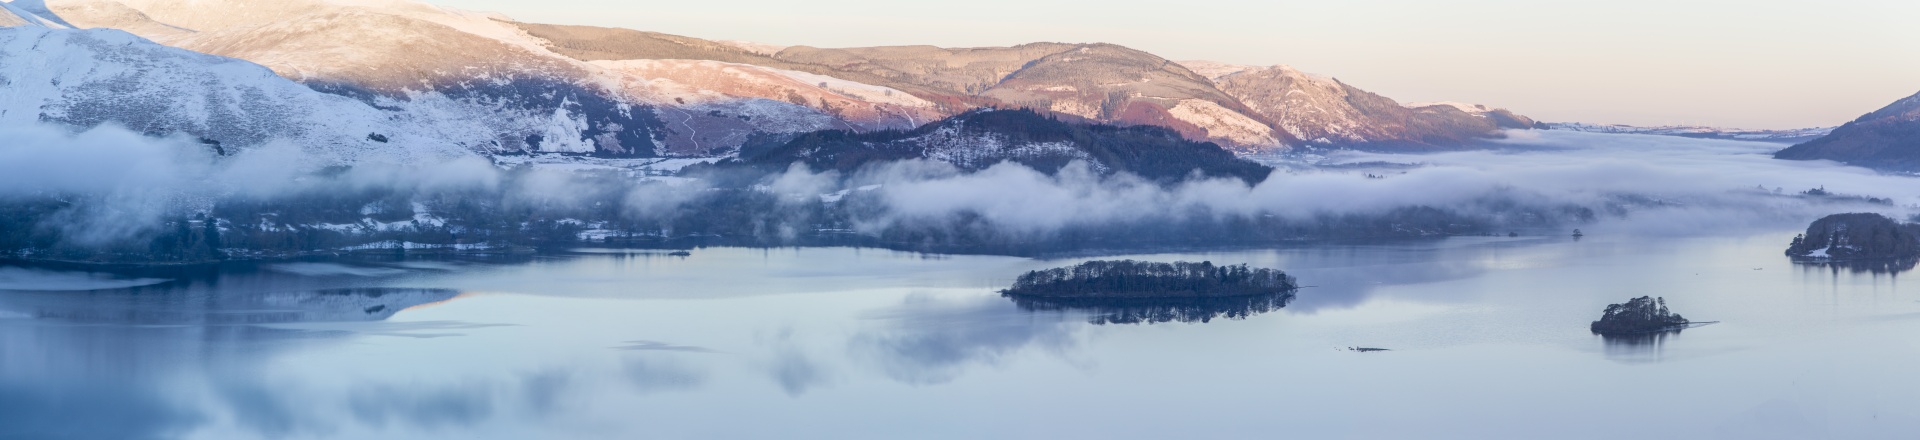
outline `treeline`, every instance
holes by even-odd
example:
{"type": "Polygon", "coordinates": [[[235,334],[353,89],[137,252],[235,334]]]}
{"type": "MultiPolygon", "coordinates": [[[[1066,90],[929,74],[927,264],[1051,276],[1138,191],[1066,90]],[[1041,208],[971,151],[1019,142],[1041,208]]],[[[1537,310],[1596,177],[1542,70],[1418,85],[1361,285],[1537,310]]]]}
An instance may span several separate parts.
{"type": "Polygon", "coordinates": [[[1091,261],[1074,266],[1029,272],[1019,277],[1012,287],[1003,291],[1006,296],[1023,297],[1095,298],[1154,298],[1221,297],[1284,294],[1297,289],[1295,279],[1279,270],[1249,267],[1245,265],[1216,266],[1210,262],[1185,262],[1163,263],[1123,260],[1119,261],[1091,261]]]}
{"type": "MultiPolygon", "coordinates": [[[[585,244],[636,247],[684,247],[689,245],[778,246],[864,246],[939,253],[1038,255],[1086,249],[1135,249],[1262,245],[1328,239],[1395,239],[1489,234],[1517,228],[1547,227],[1594,220],[1593,211],[1575,206],[1549,207],[1490,202],[1447,208],[1412,206],[1375,214],[1323,214],[1299,219],[1267,215],[1218,215],[1208,212],[1165,212],[1142,205],[1140,216],[1097,223],[1075,223],[1042,232],[1019,227],[968,210],[934,218],[900,217],[876,191],[854,191],[833,202],[808,195],[778,194],[759,187],[683,187],[613,175],[577,177],[559,193],[541,197],[507,189],[435,191],[365,187],[308,191],[262,199],[231,197],[214,200],[208,206],[146,220],[117,220],[134,233],[107,243],[83,240],[73,226],[101,214],[100,200],[52,196],[0,199],[0,258],[117,262],[195,262],[370,251],[368,244],[388,243],[395,254],[436,248],[552,250],[585,244]]],[[[524,173],[513,172],[501,183],[501,189],[519,186],[524,173]]]]}
{"type": "Polygon", "coordinates": [[[1848,213],[1830,215],[1813,222],[1804,233],[1795,237],[1786,251],[1787,256],[1798,258],[1831,261],[1893,259],[1920,257],[1920,224],[1899,222],[1893,219],[1877,213],[1848,213]]]}
{"type": "MultiPolygon", "coordinates": [[[[854,171],[871,164],[908,159],[926,159],[930,148],[924,136],[943,129],[956,129],[968,134],[996,136],[1012,145],[1040,143],[1065,143],[1115,172],[1123,171],[1163,183],[1181,182],[1196,172],[1207,177],[1237,178],[1251,185],[1264,181],[1272,171],[1270,167],[1243,159],[1214,143],[1189,141],[1170,129],[1154,126],[1115,126],[1064,121],[1026,109],[972,111],[911,130],[887,130],[868,132],[831,130],[808,133],[791,138],[760,136],[742,146],[737,158],[705,167],[720,170],[743,169],[767,173],[784,172],[792,163],[802,163],[815,170],[854,171]]],[[[1079,156],[1064,154],[1010,154],[1005,159],[1045,173],[1054,174],[1079,156]]],[[[998,163],[991,161],[977,164],[957,164],[968,172],[998,163]]]]}

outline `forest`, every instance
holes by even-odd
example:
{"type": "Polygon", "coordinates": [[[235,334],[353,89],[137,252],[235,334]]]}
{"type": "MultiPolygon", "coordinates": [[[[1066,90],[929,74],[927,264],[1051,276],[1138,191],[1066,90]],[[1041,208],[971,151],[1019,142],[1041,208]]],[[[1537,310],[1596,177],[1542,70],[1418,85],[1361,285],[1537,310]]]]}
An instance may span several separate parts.
{"type": "Polygon", "coordinates": [[[1011,297],[1081,298],[1191,298],[1251,296],[1289,294],[1298,288],[1296,280],[1282,271],[1264,268],[1251,268],[1245,264],[1217,266],[1209,262],[1181,262],[1167,263],[1120,260],[1116,261],[1090,261],[1074,266],[1034,271],[1021,275],[1011,288],[1004,290],[1003,295],[1011,297]]]}
{"type": "MultiPolygon", "coordinates": [[[[1261,183],[1273,171],[1270,167],[1241,158],[1213,143],[1189,141],[1170,129],[1154,126],[1119,126],[1062,121],[1058,115],[1044,115],[1028,109],[972,111],[908,131],[892,130],[865,132],[830,130],[803,134],[790,139],[762,135],[742,146],[736,159],[718,163],[712,168],[757,170],[762,173],[775,173],[786,170],[791,164],[802,163],[815,170],[856,171],[867,165],[909,159],[926,159],[942,140],[928,136],[938,130],[953,129],[969,139],[991,137],[1008,146],[1054,143],[1071,146],[1078,154],[1061,152],[991,151],[982,153],[1017,163],[1051,175],[1075,159],[1088,158],[1112,172],[1126,172],[1161,183],[1175,183],[1193,176],[1238,178],[1250,185],[1261,183]]],[[[964,171],[977,171],[1000,160],[954,163],[964,171]]]]}

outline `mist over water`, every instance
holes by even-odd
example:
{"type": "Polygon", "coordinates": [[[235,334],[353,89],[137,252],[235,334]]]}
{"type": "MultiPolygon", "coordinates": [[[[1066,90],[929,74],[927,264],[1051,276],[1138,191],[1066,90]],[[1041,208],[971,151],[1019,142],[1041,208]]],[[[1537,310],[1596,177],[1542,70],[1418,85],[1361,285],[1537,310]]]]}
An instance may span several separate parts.
{"type": "MultiPolygon", "coordinates": [[[[1825,162],[1780,161],[1768,157],[1780,144],[1655,136],[1516,130],[1487,150],[1417,154],[1394,154],[1339,151],[1318,157],[1280,159],[1278,171],[1256,186],[1232,178],[1192,178],[1173,184],[1156,183],[1124,173],[1102,174],[1079,162],[1050,175],[1008,162],[969,174],[939,161],[893,162],[850,172],[808,170],[802,165],[762,179],[755,189],[775,197],[783,209],[858,199],[867,204],[849,226],[869,235],[895,227],[947,228],[960,217],[982,220],[967,226],[1006,236],[1044,238],[1068,229],[1147,224],[1176,229],[1187,223],[1263,218],[1302,220],[1332,216],[1378,216],[1409,207],[1436,208],[1501,225],[1517,212],[1587,209],[1596,214],[1591,225],[1564,218],[1548,221],[1614,234],[1657,235],[1723,234],[1778,229],[1836,212],[1873,211],[1905,218],[1920,199],[1914,179],[1825,162]],[[1864,199],[1799,197],[1797,193],[1816,188],[1839,194],[1892,200],[1891,204],[1865,203],[1864,199]]],[[[0,198],[53,197],[65,205],[40,224],[84,245],[136,239],[169,219],[204,213],[221,201],[271,201],[331,193],[383,191],[420,201],[439,193],[484,194],[506,206],[563,217],[576,212],[611,212],[612,218],[668,223],[691,204],[712,197],[712,181],[636,177],[616,168],[509,167],[476,156],[434,163],[406,163],[394,157],[325,158],[284,143],[217,156],[206,146],[183,139],[145,137],[111,125],[77,132],[42,126],[4,128],[11,141],[0,148],[0,198]]],[[[759,232],[790,240],[811,225],[784,224],[759,232]]]]}
{"type": "MultiPolygon", "coordinates": [[[[1782,144],[1645,135],[1616,135],[1565,131],[1509,130],[1507,139],[1498,142],[1504,149],[1407,155],[1343,152],[1331,155],[1331,163],[1391,162],[1423,165],[1406,173],[1441,172],[1463,173],[1462,182],[1485,182],[1589,207],[1626,196],[1648,198],[1658,206],[1640,206],[1623,216],[1607,217],[1597,227],[1620,233],[1667,235],[1743,233],[1803,224],[1817,217],[1848,210],[1879,212],[1905,218],[1920,202],[1920,187],[1912,176],[1890,175],[1827,161],[1790,161],[1771,159],[1771,154],[1786,146],[1782,144]],[[1890,199],[1892,206],[1784,197],[1817,188],[1838,194],[1890,199]]],[[[1473,183],[1423,188],[1429,195],[1458,190],[1475,191],[1473,183]]]]}

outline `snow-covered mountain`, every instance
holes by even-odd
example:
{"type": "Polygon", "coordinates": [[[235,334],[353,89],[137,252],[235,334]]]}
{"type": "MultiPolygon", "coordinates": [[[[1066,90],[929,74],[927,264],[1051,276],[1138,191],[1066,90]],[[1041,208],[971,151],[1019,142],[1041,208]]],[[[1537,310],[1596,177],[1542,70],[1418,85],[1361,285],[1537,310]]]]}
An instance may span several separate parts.
{"type": "MultiPolygon", "coordinates": [[[[938,95],[899,88],[904,85],[815,65],[784,62],[755,51],[766,51],[767,47],[743,48],[737,43],[721,43],[694,38],[624,29],[578,26],[513,23],[528,34],[543,40],[550,51],[616,71],[631,94],[654,104],[682,111],[662,111],[676,140],[685,137],[727,136],[723,133],[746,127],[772,133],[787,133],[828,120],[821,128],[882,129],[907,129],[950,114],[960,106],[945,106],[922,97],[938,95]]],[[[688,142],[716,143],[715,139],[688,139],[688,142]]]]}
{"type": "Polygon", "coordinates": [[[1359,89],[1333,78],[1309,74],[1285,65],[1265,67],[1233,65],[1202,61],[1182,62],[1198,72],[1205,72],[1221,89],[1253,110],[1256,116],[1279,131],[1310,145],[1419,150],[1454,148],[1478,138],[1499,137],[1501,129],[1532,128],[1533,121],[1504,110],[1471,104],[1441,103],[1403,105],[1391,99],[1359,89]]]}
{"type": "Polygon", "coordinates": [[[785,136],[825,129],[905,129],[980,107],[1024,107],[1096,122],[1167,127],[1190,139],[1212,141],[1241,152],[1261,152],[1307,145],[1367,148],[1453,148],[1474,138],[1497,136],[1499,128],[1527,128],[1532,122],[1504,110],[1460,110],[1471,106],[1408,107],[1335,81],[1284,69],[1173,62],[1146,52],[1108,44],[1037,43],[1018,46],[956,49],[919,46],[826,49],[718,41],[624,29],[522,23],[500,15],[450,9],[412,0],[11,0],[0,17],[0,24],[124,30],[164,45],[254,62],[313,90],[351,98],[398,119],[459,121],[467,131],[449,142],[484,154],[561,153],[608,157],[703,156],[728,153],[758,134],[785,136]]]}
{"type": "Polygon", "coordinates": [[[1795,160],[1830,160],[1882,170],[1904,172],[1920,172],[1920,93],[1902,99],[1834,129],[1829,134],[1778,152],[1775,158],[1795,160]]]}
{"type": "Polygon", "coordinates": [[[0,124],[60,123],[82,129],[110,123],[155,136],[188,136],[200,140],[217,154],[230,154],[277,140],[293,141],[324,161],[349,162],[375,149],[390,157],[419,160],[472,154],[470,149],[486,139],[472,135],[484,125],[383,110],[349,98],[317,92],[252,63],[159,45],[115,29],[74,30],[32,26],[0,27],[0,124]]]}
{"type": "MultiPolygon", "coordinates": [[[[483,122],[491,139],[485,149],[492,152],[550,152],[624,156],[653,156],[665,151],[657,141],[660,122],[649,109],[618,97],[591,66],[545,51],[537,40],[490,15],[441,8],[423,3],[400,0],[125,0],[118,3],[154,21],[186,32],[152,31],[145,37],[176,47],[252,61],[316,89],[360,99],[372,105],[439,117],[483,122]]],[[[104,14],[106,0],[51,0],[46,6],[64,21],[80,27],[100,27],[129,22],[128,13],[104,14]]]]}
{"type": "Polygon", "coordinates": [[[1242,150],[1265,150],[1286,147],[1292,140],[1275,133],[1272,127],[1251,117],[1244,105],[1217,89],[1209,80],[1180,65],[1145,52],[1109,44],[1034,43],[1022,46],[955,49],[919,46],[830,49],[791,46],[773,56],[783,61],[829,66],[920,86],[952,96],[962,96],[999,106],[1032,108],[1107,123],[1161,126],[1171,128],[1194,140],[1210,140],[1242,150]]]}

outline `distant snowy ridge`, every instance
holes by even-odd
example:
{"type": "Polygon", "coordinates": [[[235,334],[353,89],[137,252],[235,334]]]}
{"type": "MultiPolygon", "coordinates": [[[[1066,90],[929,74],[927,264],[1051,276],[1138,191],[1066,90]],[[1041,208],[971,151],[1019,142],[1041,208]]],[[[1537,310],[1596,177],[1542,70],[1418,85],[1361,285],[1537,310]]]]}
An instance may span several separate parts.
{"type": "Polygon", "coordinates": [[[1759,141],[1793,143],[1818,138],[1832,132],[1837,127],[1808,128],[1780,130],[1755,130],[1714,127],[1677,125],[1667,126],[1635,126],[1618,124],[1556,123],[1542,123],[1545,129],[1599,133],[1661,135],[1700,138],[1759,141]]]}

